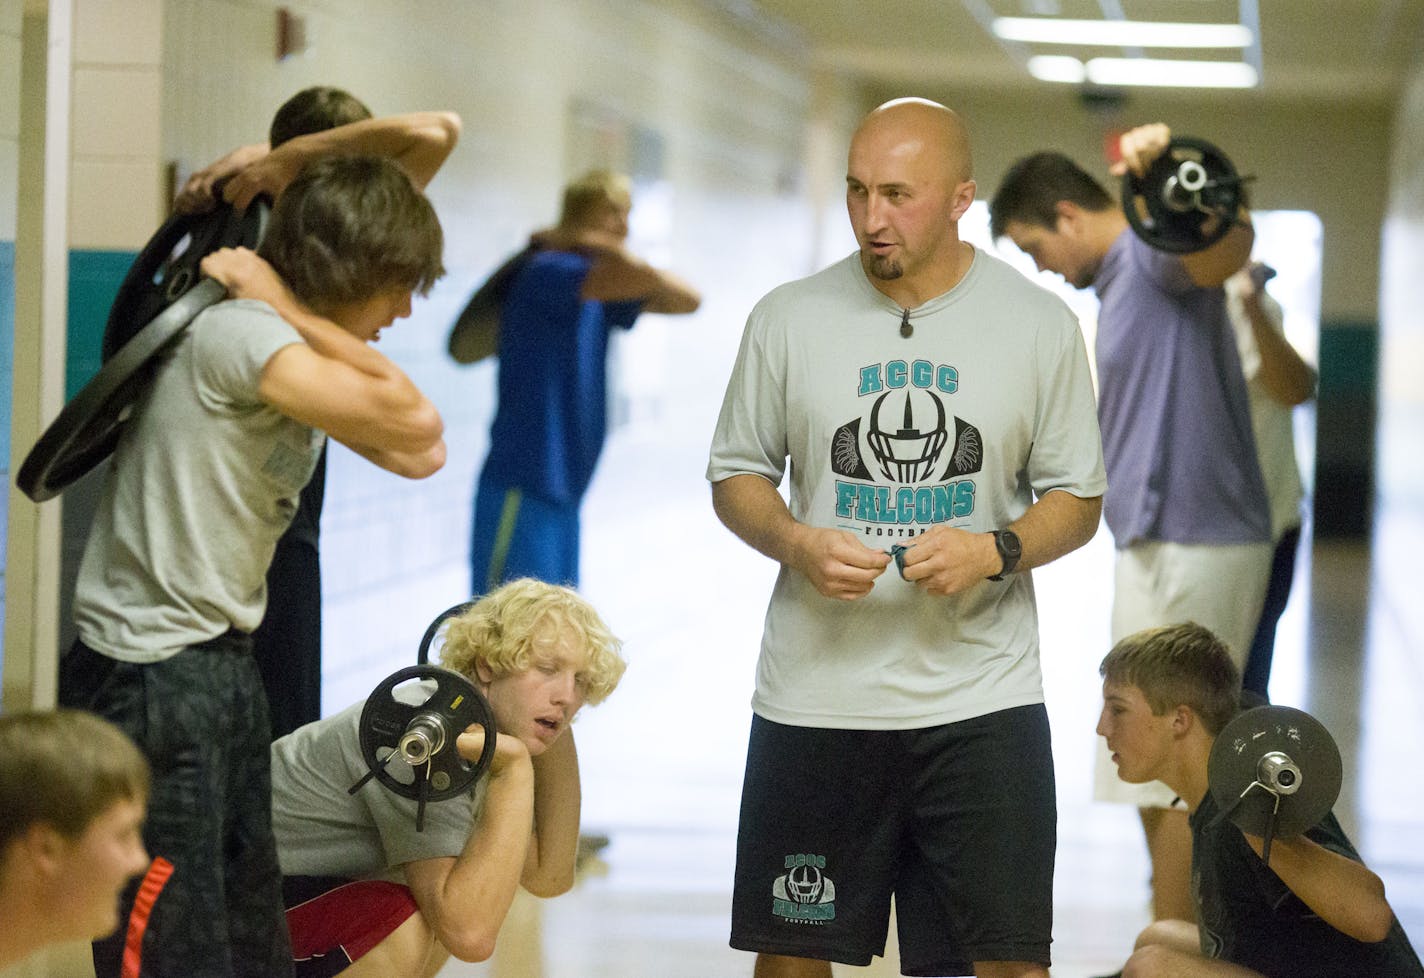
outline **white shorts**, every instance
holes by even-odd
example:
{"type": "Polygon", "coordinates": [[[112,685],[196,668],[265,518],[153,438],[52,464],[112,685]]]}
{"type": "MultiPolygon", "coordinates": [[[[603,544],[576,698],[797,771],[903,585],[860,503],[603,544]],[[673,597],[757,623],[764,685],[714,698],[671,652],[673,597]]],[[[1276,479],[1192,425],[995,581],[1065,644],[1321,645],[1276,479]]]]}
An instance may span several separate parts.
{"type": "MultiPolygon", "coordinates": [[[[1130,634],[1146,628],[1192,621],[1209,628],[1225,643],[1239,669],[1243,666],[1258,624],[1269,578],[1273,552],[1272,543],[1205,545],[1144,541],[1117,552],[1110,639],[1114,644],[1130,634]]],[[[1134,804],[1140,807],[1168,807],[1176,795],[1159,781],[1137,786],[1120,780],[1102,737],[1098,737],[1094,799],[1134,804]]]]}

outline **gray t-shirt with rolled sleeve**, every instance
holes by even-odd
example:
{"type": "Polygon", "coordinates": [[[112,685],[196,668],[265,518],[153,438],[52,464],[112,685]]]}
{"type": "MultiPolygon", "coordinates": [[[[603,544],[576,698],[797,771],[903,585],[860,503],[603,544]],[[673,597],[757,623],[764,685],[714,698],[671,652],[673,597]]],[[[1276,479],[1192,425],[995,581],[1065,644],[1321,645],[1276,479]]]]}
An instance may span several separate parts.
{"type": "MultiPolygon", "coordinates": [[[[280,865],[284,875],[331,876],[352,879],[384,878],[404,882],[398,867],[413,861],[460,855],[472,831],[478,802],[463,796],[427,804],[423,831],[416,831],[417,801],[398,795],[374,778],[351,795],[348,789],[369,771],[360,746],[359,725],[364,703],[358,703],[328,718],[303,726],[274,742],[271,749],[273,802],[272,813],[280,865]]],[[[475,795],[482,800],[484,779],[475,785],[475,795]]]]}
{"type": "MultiPolygon", "coordinates": [[[[749,318],[713,439],[707,477],[712,482],[751,473],[779,486],[790,463],[789,511],[802,524],[850,531],[871,548],[886,550],[941,524],[981,533],[1008,525],[1050,490],[1091,499],[1104,493],[1105,484],[1091,379],[1079,326],[1067,305],[995,258],[977,250],[971,267],[956,288],[910,311],[911,336],[901,337],[902,309],[872,286],[855,254],[818,274],[780,287],[760,301],[749,318]]],[[[782,566],[767,611],[752,708],[768,720],[791,725],[870,729],[914,728],[947,723],[1043,701],[1033,584],[1027,572],[980,583],[953,597],[931,595],[901,579],[893,563],[866,597],[848,602],[822,597],[804,575],[782,566]]]]}
{"type": "Polygon", "coordinates": [[[140,663],[155,662],[233,629],[249,632],[259,624],[265,609],[265,576],[277,539],[292,520],[301,488],[309,478],[326,435],[278,412],[257,395],[263,369],[277,351],[303,339],[265,303],[238,299],[209,307],[179,336],[136,406],[115,450],[79,571],[74,606],[79,635],[88,647],[116,659],[140,663]]]}

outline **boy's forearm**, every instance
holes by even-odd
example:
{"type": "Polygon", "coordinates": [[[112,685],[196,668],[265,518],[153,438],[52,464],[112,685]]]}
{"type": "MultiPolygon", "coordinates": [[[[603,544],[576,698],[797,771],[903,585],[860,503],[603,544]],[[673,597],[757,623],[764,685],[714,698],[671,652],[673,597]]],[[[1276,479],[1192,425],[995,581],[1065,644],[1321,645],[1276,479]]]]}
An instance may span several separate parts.
{"type": "Polygon", "coordinates": [[[701,306],[701,293],[684,279],[666,270],[658,270],[657,274],[660,281],[660,287],[644,306],[650,312],[670,314],[688,314],[694,312],[701,306]]]}
{"type": "Polygon", "coordinates": [[[581,783],[573,734],[571,729],[551,745],[549,749],[533,760],[535,778],[533,827],[522,880],[524,887],[537,896],[554,896],[567,891],[573,885],[579,835],[581,804],[581,783]]]}
{"type": "Polygon", "coordinates": [[[274,153],[285,154],[304,164],[333,155],[354,153],[386,157],[400,163],[418,186],[423,189],[433,177],[458,142],[461,126],[460,117],[453,112],[426,111],[366,120],[298,137],[280,146],[274,153]]]}
{"type": "Polygon", "coordinates": [[[296,329],[313,353],[348,366],[369,379],[362,384],[363,398],[369,405],[371,424],[343,435],[328,428],[329,433],[377,465],[408,478],[424,478],[439,470],[445,462],[443,423],[435,406],[394,362],[331,321],[305,308],[285,290],[267,300],[279,315],[296,329]]]}
{"type": "Polygon", "coordinates": [[[1304,360],[1273,323],[1259,296],[1249,296],[1242,301],[1259,354],[1258,376],[1267,393],[1280,404],[1290,407],[1303,403],[1314,395],[1317,378],[1313,369],[1304,360]]]}
{"type": "MultiPolygon", "coordinates": [[[[1366,942],[1375,942],[1385,939],[1393,921],[1393,913],[1386,899],[1383,884],[1377,875],[1361,863],[1321,846],[1304,836],[1273,841],[1270,867],[1301,901],[1329,925],[1354,939],[1366,942]]],[[[1263,850],[1263,839],[1247,835],[1247,841],[1259,856],[1263,850]]]]}
{"type": "Polygon", "coordinates": [[[299,301],[285,288],[281,293],[262,297],[286,321],[296,329],[306,343],[318,354],[344,363],[371,377],[390,382],[397,389],[404,389],[413,404],[425,401],[424,396],[404,372],[391,360],[329,319],[313,312],[299,301]]]}
{"type": "Polygon", "coordinates": [[[377,449],[356,445],[348,445],[352,450],[379,467],[408,479],[422,479],[434,474],[444,467],[447,456],[447,446],[442,437],[433,444],[421,450],[406,451],[393,449],[377,449]]]}
{"type": "MultiPolygon", "coordinates": [[[[532,810],[533,780],[529,765],[522,764],[490,776],[482,809],[470,836],[440,887],[436,919],[429,921],[442,945],[461,960],[478,960],[489,954],[518,888],[532,810]]],[[[421,907],[428,916],[432,908],[421,907]]]]}

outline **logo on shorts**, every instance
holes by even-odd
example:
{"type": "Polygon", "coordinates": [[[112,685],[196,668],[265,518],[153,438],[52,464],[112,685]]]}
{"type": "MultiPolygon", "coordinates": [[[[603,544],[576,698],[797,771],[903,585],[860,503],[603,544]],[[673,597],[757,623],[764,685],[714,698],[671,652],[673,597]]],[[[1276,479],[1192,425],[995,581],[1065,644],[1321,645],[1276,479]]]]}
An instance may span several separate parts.
{"type": "Polygon", "coordinates": [[[785,856],[784,867],[786,872],[775,879],[772,886],[774,914],[794,923],[821,924],[835,919],[835,885],[824,873],[826,862],[824,855],[798,854],[785,856]]]}

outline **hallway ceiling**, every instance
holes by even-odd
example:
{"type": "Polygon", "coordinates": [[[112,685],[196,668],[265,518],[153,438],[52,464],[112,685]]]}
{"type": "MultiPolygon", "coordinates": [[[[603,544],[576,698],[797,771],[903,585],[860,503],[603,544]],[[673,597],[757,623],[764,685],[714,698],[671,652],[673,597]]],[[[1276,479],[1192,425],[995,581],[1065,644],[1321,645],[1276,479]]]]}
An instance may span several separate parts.
{"type": "Polygon", "coordinates": [[[1019,90],[1058,84],[1036,80],[1026,68],[1029,57],[1042,54],[1068,55],[1084,61],[1101,56],[1120,57],[1135,53],[1156,57],[1256,61],[1260,83],[1253,89],[1145,89],[1141,92],[1187,97],[1301,99],[1334,102],[1394,103],[1411,67],[1424,55],[1424,3],[1419,0],[881,0],[723,0],[730,6],[757,9],[771,21],[787,25],[804,40],[817,64],[854,76],[877,94],[915,90],[922,93],[960,89],[1019,90]],[[1032,44],[999,40],[988,27],[996,16],[1108,19],[1116,15],[1135,21],[1194,23],[1259,23],[1259,51],[1195,51],[1032,44]]]}

